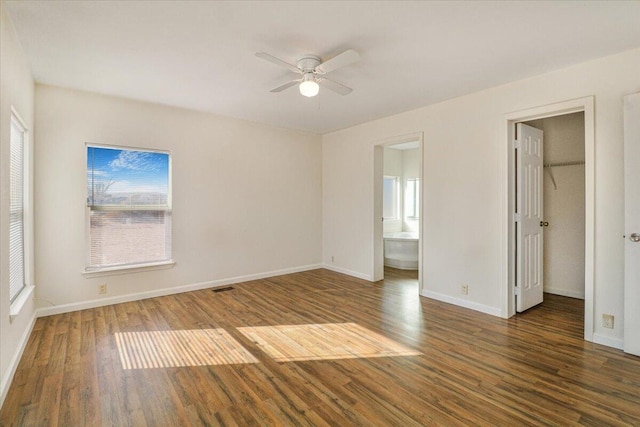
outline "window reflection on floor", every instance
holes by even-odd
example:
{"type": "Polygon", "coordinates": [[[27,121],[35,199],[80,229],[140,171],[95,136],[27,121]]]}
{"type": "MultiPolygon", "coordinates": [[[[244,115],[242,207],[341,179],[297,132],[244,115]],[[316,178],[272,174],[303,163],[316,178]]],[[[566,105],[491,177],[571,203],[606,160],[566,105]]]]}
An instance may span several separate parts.
{"type": "Polygon", "coordinates": [[[285,325],[237,328],[241,333],[254,342],[266,353],[275,360],[280,362],[341,359],[404,356],[413,356],[421,353],[354,323],[334,323],[329,324],[285,325]]]}
{"type": "MultiPolygon", "coordinates": [[[[284,325],[253,327],[242,327],[237,329],[273,359],[280,362],[406,356],[420,355],[421,353],[354,323],[335,323],[328,324],[284,325]]],[[[228,333],[223,329],[203,329],[199,330],[156,331],[126,332],[114,333],[123,369],[140,369],[233,364],[258,363],[257,359],[228,333]]]]}
{"type": "Polygon", "coordinates": [[[115,337],[121,360],[124,369],[139,369],[231,364],[258,363],[257,359],[223,329],[203,329],[199,330],[155,331],[129,332],[116,333],[115,337]]]}

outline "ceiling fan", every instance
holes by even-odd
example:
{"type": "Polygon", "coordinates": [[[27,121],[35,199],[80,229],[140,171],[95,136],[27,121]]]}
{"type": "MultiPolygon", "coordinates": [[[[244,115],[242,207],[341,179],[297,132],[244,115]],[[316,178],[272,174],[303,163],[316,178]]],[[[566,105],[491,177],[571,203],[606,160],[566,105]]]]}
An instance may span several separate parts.
{"type": "Polygon", "coordinates": [[[299,59],[295,65],[289,63],[264,52],[259,52],[255,54],[258,57],[288,69],[293,72],[300,74],[301,78],[291,81],[271,90],[271,92],[280,92],[299,83],[299,90],[301,94],[307,97],[312,97],[318,94],[320,85],[341,95],[346,95],[352,92],[352,89],[342,84],[327,78],[326,74],[337,69],[351,64],[359,60],[360,56],[354,49],[349,49],[322,63],[319,57],[311,55],[307,55],[299,59]]]}

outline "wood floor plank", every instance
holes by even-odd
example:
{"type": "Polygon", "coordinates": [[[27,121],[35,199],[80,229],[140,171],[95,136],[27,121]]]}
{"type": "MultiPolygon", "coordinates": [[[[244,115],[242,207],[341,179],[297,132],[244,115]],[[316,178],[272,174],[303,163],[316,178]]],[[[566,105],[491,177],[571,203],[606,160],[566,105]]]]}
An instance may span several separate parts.
{"type": "Polygon", "coordinates": [[[37,320],[0,413],[0,426],[183,426],[417,426],[432,425],[529,426],[550,425],[640,426],[640,358],[583,340],[584,301],[545,294],[544,304],[506,320],[418,296],[416,273],[386,268],[384,281],[372,283],[322,269],[236,284],[223,293],[204,290],[49,316],[37,320]],[[227,364],[159,368],[159,362],[146,369],[124,369],[117,337],[124,333],[161,337],[129,350],[165,358],[163,334],[168,333],[180,341],[171,343],[227,364]],[[251,353],[253,363],[243,363],[223,350],[226,344],[216,340],[221,336],[234,346],[234,351],[251,353]],[[386,348],[406,348],[418,351],[417,355],[388,357],[386,348]],[[263,348],[276,348],[282,357],[274,360],[263,348]],[[200,329],[212,340],[193,342],[200,329]],[[330,359],[330,354],[347,354],[352,358],[330,359]],[[305,353],[321,360],[302,360],[305,353]],[[367,353],[386,357],[362,357],[367,353]]]}

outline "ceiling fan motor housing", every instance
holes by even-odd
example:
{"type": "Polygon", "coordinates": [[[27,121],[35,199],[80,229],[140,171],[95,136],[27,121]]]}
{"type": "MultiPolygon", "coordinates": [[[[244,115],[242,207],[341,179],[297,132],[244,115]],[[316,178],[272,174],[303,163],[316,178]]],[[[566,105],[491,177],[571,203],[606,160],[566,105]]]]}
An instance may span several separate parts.
{"type": "Polygon", "coordinates": [[[312,72],[316,72],[315,68],[322,63],[318,57],[309,55],[304,57],[300,58],[297,63],[297,67],[304,73],[312,72]]]}

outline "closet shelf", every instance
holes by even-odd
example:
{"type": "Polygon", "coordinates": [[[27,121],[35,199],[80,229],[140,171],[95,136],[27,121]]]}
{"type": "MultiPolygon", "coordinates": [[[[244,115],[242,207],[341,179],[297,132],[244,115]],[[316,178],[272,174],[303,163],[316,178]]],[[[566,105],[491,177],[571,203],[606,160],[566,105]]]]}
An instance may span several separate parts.
{"type": "Polygon", "coordinates": [[[584,165],[586,161],[567,161],[567,162],[547,163],[544,164],[544,167],[548,168],[551,167],[570,166],[579,165],[584,165]]]}
{"type": "Polygon", "coordinates": [[[548,168],[547,170],[550,176],[553,185],[555,190],[557,190],[557,185],[552,171],[551,168],[556,167],[567,166],[584,165],[586,161],[568,161],[566,162],[548,163],[544,164],[544,168],[548,168]]]}

